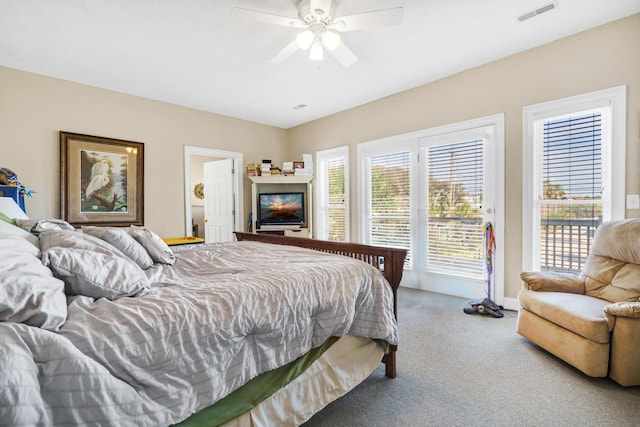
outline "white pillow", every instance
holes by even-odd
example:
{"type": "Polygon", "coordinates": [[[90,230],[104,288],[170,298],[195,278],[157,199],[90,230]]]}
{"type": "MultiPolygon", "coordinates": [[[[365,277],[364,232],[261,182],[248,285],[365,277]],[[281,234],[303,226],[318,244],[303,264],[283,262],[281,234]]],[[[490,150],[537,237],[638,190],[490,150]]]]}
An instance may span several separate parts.
{"type": "Polygon", "coordinates": [[[40,251],[26,240],[19,236],[0,233],[0,321],[16,322],[55,331],[63,325],[67,316],[67,305],[63,282],[53,276],[52,272],[43,265],[39,257],[40,251]]]}
{"type": "Polygon", "coordinates": [[[129,231],[130,234],[144,247],[155,262],[171,265],[175,263],[175,256],[167,244],[155,233],[148,228],[131,225],[129,231]]]}
{"type": "Polygon", "coordinates": [[[105,241],[90,235],[78,231],[58,230],[50,230],[40,234],[40,239],[42,251],[42,262],[52,270],[54,275],[62,279],[66,284],[65,289],[67,294],[76,295],[83,295],[95,298],[100,298],[104,297],[112,300],[126,296],[141,296],[149,290],[149,281],[143,270],[131,260],[105,241]]]}
{"type": "Polygon", "coordinates": [[[151,267],[154,262],[145,248],[128,233],[127,229],[108,227],[83,226],[82,231],[91,235],[99,238],[109,243],[119,250],[127,256],[143,269],[147,269],[151,267]]]}

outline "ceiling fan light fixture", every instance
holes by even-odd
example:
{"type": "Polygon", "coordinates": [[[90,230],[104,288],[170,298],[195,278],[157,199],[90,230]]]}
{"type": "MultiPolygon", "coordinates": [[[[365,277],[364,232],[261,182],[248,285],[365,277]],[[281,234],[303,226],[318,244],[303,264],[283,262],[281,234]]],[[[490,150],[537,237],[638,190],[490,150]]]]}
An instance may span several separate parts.
{"type": "Polygon", "coordinates": [[[340,36],[337,32],[331,31],[324,31],[321,36],[321,40],[324,47],[331,51],[335,50],[339,45],[341,40],[340,36]]]}
{"type": "Polygon", "coordinates": [[[315,39],[315,36],[312,31],[308,30],[307,30],[300,33],[296,36],[296,40],[297,44],[300,49],[305,50],[309,49],[312,45],[315,39]]]}
{"type": "MultiPolygon", "coordinates": [[[[295,3],[299,19],[238,7],[232,9],[234,17],[251,18],[255,21],[299,29],[299,33],[273,57],[268,62],[272,64],[279,64],[299,50],[309,50],[309,59],[315,61],[323,61],[325,48],[345,69],[358,61],[357,57],[341,39],[341,32],[361,30],[376,27],[398,25],[403,22],[404,7],[395,7],[335,17],[336,5],[337,0],[286,0],[295,3]]],[[[545,0],[555,2],[560,0],[545,0]]]]}
{"type": "Polygon", "coordinates": [[[310,50],[309,59],[315,61],[322,61],[324,56],[323,54],[323,50],[322,43],[317,39],[316,39],[311,46],[310,50]]]}

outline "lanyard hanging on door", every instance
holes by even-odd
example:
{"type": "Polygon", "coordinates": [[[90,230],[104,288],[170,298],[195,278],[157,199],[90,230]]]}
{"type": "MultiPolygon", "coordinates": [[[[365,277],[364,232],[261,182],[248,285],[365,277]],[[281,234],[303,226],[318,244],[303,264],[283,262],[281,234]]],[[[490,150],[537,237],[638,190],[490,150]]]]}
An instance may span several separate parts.
{"type": "Polygon", "coordinates": [[[484,231],[485,249],[485,257],[487,276],[487,297],[491,299],[491,280],[493,269],[493,261],[492,263],[493,252],[496,248],[496,244],[493,229],[491,222],[486,222],[483,227],[484,231]]]}

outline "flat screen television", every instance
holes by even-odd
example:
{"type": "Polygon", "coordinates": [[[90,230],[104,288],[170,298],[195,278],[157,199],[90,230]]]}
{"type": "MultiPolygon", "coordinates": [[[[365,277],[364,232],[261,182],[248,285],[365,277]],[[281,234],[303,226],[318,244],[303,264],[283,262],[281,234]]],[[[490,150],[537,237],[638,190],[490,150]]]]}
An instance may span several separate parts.
{"type": "Polygon", "coordinates": [[[287,193],[260,193],[258,203],[258,219],[260,226],[265,225],[301,225],[305,223],[304,192],[289,192],[287,193]]]}

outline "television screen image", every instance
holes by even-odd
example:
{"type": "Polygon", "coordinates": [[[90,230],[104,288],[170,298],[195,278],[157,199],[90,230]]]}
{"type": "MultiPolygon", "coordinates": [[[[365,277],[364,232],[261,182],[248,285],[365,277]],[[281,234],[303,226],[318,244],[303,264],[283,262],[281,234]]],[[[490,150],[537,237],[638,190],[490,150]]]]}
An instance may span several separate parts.
{"type": "Polygon", "coordinates": [[[305,223],[304,204],[304,193],[300,192],[294,193],[263,193],[259,194],[259,217],[258,219],[261,225],[299,225],[305,223]]]}

